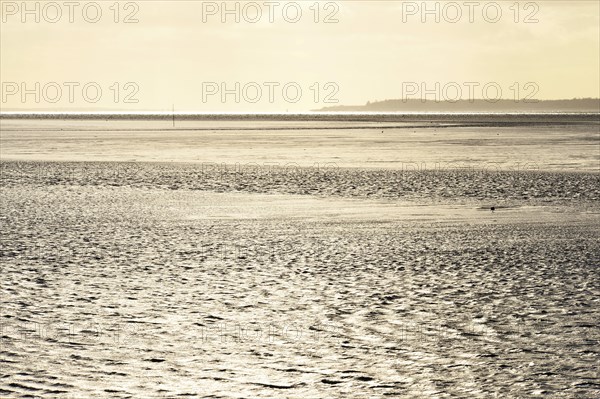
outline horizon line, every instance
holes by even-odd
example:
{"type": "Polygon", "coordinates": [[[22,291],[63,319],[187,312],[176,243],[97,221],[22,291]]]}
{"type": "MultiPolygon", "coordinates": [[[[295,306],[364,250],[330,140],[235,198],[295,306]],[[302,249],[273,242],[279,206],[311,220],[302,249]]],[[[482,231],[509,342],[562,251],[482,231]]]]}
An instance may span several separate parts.
{"type": "Polygon", "coordinates": [[[295,111],[291,112],[271,111],[263,111],[259,112],[249,111],[230,112],[230,111],[150,111],[145,110],[133,111],[75,111],[71,110],[67,111],[6,111],[0,110],[0,117],[5,116],[44,116],[65,115],[76,116],[80,115],[129,116],[170,116],[174,115],[187,116],[212,116],[216,115],[231,116],[274,115],[337,115],[341,114],[354,115],[392,115],[451,114],[459,115],[482,114],[503,114],[507,115],[514,114],[520,115],[525,114],[566,114],[570,113],[579,114],[599,114],[600,110],[596,111],[559,110],[521,111],[440,111],[433,110],[431,111],[295,111]]]}

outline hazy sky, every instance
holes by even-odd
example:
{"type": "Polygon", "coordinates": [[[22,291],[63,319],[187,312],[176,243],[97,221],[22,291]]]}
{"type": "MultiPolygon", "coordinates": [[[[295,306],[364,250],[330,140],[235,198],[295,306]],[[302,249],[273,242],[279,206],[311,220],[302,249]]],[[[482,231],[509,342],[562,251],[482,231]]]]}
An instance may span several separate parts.
{"type": "Polygon", "coordinates": [[[150,0],[118,3],[118,16],[114,1],[78,2],[71,8],[62,2],[27,2],[31,14],[24,13],[20,2],[1,1],[2,21],[0,29],[2,108],[87,108],[170,110],[173,104],[180,111],[303,111],[331,105],[326,99],[348,105],[402,97],[421,98],[425,87],[428,99],[483,98],[495,98],[500,88],[503,99],[531,95],[541,99],[600,97],[599,1],[560,1],[514,2],[427,2],[431,14],[424,14],[422,2],[376,1],[218,2],[150,0]],[[32,92],[22,98],[23,88],[32,92]],[[138,103],[124,102],[127,96],[138,103]],[[225,5],[232,13],[223,15],[225,5]],[[40,22],[35,22],[37,6],[40,22]],[[223,98],[222,89],[230,90],[223,98]],[[436,6],[440,20],[436,22],[436,6]],[[131,23],[123,23],[128,15],[131,23]]]}

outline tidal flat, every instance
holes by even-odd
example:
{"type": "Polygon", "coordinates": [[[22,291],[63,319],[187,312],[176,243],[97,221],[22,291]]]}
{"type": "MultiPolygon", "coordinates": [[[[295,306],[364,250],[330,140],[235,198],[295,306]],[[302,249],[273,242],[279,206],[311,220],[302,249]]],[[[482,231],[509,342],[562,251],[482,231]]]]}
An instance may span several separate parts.
{"type": "Polygon", "coordinates": [[[599,395],[600,245],[597,232],[600,224],[597,124],[548,124],[541,127],[507,125],[403,129],[378,125],[357,129],[366,122],[322,123],[305,131],[281,129],[283,122],[268,121],[269,130],[235,131],[242,123],[224,122],[225,130],[155,132],[148,122],[140,131],[110,128],[102,134],[102,121],[3,121],[0,151],[1,292],[0,397],[107,398],[493,398],[593,398],[599,395]],[[450,166],[438,168],[405,167],[445,162],[450,166]],[[340,129],[318,130],[332,124],[340,129]]]}

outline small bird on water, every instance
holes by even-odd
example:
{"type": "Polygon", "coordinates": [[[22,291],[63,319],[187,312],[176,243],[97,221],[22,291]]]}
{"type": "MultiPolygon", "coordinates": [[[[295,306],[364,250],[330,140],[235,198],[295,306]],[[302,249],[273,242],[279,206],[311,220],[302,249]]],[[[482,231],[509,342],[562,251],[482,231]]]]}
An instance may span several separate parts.
{"type": "Polygon", "coordinates": [[[493,206],[490,208],[492,213],[495,211],[495,207],[493,206]]]}

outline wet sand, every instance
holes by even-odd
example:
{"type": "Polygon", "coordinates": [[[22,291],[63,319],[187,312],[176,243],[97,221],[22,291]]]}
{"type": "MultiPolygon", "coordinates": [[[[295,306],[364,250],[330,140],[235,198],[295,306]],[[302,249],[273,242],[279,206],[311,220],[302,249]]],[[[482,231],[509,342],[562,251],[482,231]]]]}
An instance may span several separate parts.
{"type": "Polygon", "coordinates": [[[374,130],[292,133],[288,131],[203,133],[111,132],[93,138],[91,132],[2,132],[0,172],[1,188],[1,356],[2,366],[1,397],[145,397],[149,398],[204,397],[468,398],[595,397],[600,390],[598,370],[600,309],[599,174],[594,169],[594,129],[570,126],[565,135],[533,132],[528,136],[513,127],[483,129],[479,145],[470,131],[445,130],[445,137],[434,140],[430,127],[405,136],[384,129],[387,144],[377,142],[382,134],[374,130]],[[485,161],[537,158],[544,167],[534,170],[447,168],[420,171],[396,167],[406,153],[417,161],[472,158],[467,146],[485,161]],[[372,167],[373,158],[384,158],[386,167],[372,167]],[[265,167],[264,162],[286,162],[276,167],[265,167]],[[340,156],[340,166],[327,163],[340,156]],[[253,151],[242,151],[250,141],[253,151]]]}
{"type": "Polygon", "coordinates": [[[483,116],[467,123],[458,118],[454,120],[422,120],[375,122],[371,120],[355,121],[351,117],[337,121],[213,121],[177,121],[174,128],[170,121],[90,120],[24,120],[0,119],[2,134],[1,158],[6,160],[112,161],[214,163],[232,166],[249,164],[310,167],[327,165],[339,167],[405,170],[426,170],[466,168],[500,171],[537,170],[597,172],[600,166],[600,155],[597,150],[600,122],[587,116],[581,120],[572,116],[556,120],[557,116],[526,118],[513,117],[501,123],[483,116]]]}

